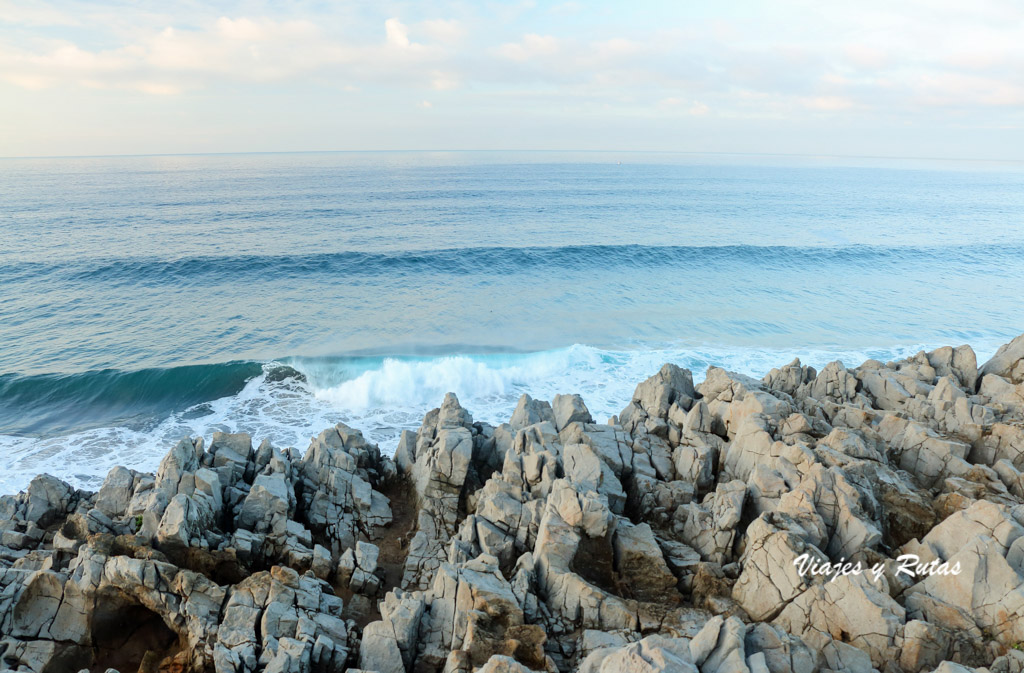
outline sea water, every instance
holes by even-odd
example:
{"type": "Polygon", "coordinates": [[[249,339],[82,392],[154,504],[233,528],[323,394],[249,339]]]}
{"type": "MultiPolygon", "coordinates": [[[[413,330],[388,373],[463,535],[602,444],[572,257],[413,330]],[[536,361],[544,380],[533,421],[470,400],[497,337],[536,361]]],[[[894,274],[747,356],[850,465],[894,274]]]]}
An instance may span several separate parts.
{"type": "Polygon", "coordinates": [[[301,449],[323,428],[343,420],[388,450],[451,390],[479,421],[506,421],[522,392],[547,400],[560,392],[579,392],[599,422],[624,408],[636,384],[670,361],[691,369],[697,381],[711,364],[759,377],[795,358],[819,367],[836,358],[853,367],[870,358],[888,360],[943,345],[972,344],[982,360],[1024,328],[1024,165],[1012,163],[667,154],[425,152],[0,159],[0,493],[17,491],[36,473],[49,472],[81,487],[96,488],[114,464],[150,470],[181,436],[235,430],[301,449]]]}

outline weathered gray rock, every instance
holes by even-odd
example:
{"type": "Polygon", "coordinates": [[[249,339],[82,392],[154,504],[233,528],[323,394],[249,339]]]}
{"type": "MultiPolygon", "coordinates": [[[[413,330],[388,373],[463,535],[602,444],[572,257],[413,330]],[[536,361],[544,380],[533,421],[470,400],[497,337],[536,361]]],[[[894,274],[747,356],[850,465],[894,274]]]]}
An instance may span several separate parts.
{"type": "Polygon", "coordinates": [[[791,396],[795,395],[801,386],[811,383],[818,376],[814,367],[802,366],[799,358],[795,358],[792,362],[781,368],[772,369],[762,380],[763,385],[770,389],[782,392],[791,396]]]}
{"type": "Polygon", "coordinates": [[[508,656],[496,654],[489,658],[485,664],[476,673],[532,673],[532,670],[508,656]]]}
{"type": "Polygon", "coordinates": [[[704,560],[723,564],[732,558],[732,547],[737,535],[736,525],[740,522],[747,491],[743,481],[735,480],[727,483],[720,483],[715,492],[706,496],[702,504],[691,503],[686,509],[686,519],[682,533],[683,541],[699,552],[704,560]]]}
{"type": "MultiPolygon", "coordinates": [[[[581,517],[577,526],[571,526],[562,517],[558,510],[549,502],[542,518],[533,555],[536,566],[538,594],[544,599],[548,608],[569,624],[581,627],[603,630],[626,629],[634,630],[638,625],[636,610],[624,600],[590,583],[574,571],[573,567],[585,533],[580,529],[587,517],[581,517]]],[[[583,558],[579,562],[589,563],[591,559],[583,558]]]]}
{"type": "Polygon", "coordinates": [[[215,630],[214,659],[218,668],[247,671],[263,670],[309,670],[313,668],[341,668],[347,658],[348,627],[341,618],[342,601],[330,593],[328,584],[307,576],[301,576],[287,568],[275,567],[269,572],[258,573],[244,580],[231,591],[225,606],[220,628],[215,630]]]}
{"type": "Polygon", "coordinates": [[[509,424],[513,430],[519,430],[528,426],[544,422],[556,422],[551,404],[542,400],[535,400],[527,394],[523,394],[520,398],[510,420],[509,424]]]}
{"type": "Polygon", "coordinates": [[[798,523],[781,514],[764,513],[748,527],[746,549],[741,560],[742,571],[733,589],[733,598],[757,621],[772,620],[783,608],[809,588],[812,577],[799,574],[797,562],[802,555],[807,554],[811,560],[826,561],[827,557],[819,550],[805,541],[806,534],[798,523]]]}
{"type": "Polygon", "coordinates": [[[573,443],[564,447],[563,463],[567,479],[578,486],[584,491],[595,491],[606,497],[613,512],[620,513],[625,509],[626,494],[612,466],[597,453],[589,444],[573,443]]]}
{"type": "Polygon", "coordinates": [[[676,444],[672,454],[673,467],[678,479],[692,483],[696,492],[704,494],[713,488],[719,456],[724,444],[723,440],[712,432],[712,418],[707,405],[702,401],[698,401],[685,416],[679,432],[670,431],[668,440],[676,444]]]}
{"type": "Polygon", "coordinates": [[[666,432],[670,410],[676,409],[675,413],[684,414],[690,410],[697,396],[692,380],[691,372],[672,364],[665,364],[656,375],[637,385],[630,403],[619,416],[619,422],[629,433],[635,433],[639,429],[657,434],[656,428],[664,427],[666,432]]]}
{"type": "Polygon", "coordinates": [[[193,497],[179,494],[174,496],[161,518],[156,538],[157,546],[164,551],[173,552],[182,552],[191,547],[201,547],[205,538],[205,534],[214,524],[214,510],[208,499],[193,497]]]}
{"type": "Polygon", "coordinates": [[[970,454],[970,460],[986,465],[992,465],[1001,460],[1008,460],[1017,470],[1024,469],[1024,424],[1016,423],[993,423],[987,433],[976,442],[970,454]]]}
{"type": "Polygon", "coordinates": [[[229,484],[237,483],[247,477],[247,471],[253,463],[253,453],[251,437],[246,433],[233,433],[215,432],[213,436],[206,454],[202,456],[203,464],[213,468],[219,475],[222,483],[229,484]]]}
{"type": "MultiPolygon", "coordinates": [[[[763,660],[768,670],[777,673],[811,673],[819,668],[819,653],[811,648],[800,639],[769,623],[755,623],[748,627],[744,642],[748,666],[754,673],[756,663],[751,661],[753,657],[763,660]]],[[[839,665],[833,666],[833,670],[856,670],[857,650],[843,652],[846,656],[833,656],[837,653],[835,647],[826,647],[826,653],[839,665]]],[[[870,660],[864,655],[858,658],[870,668],[870,660]]]]}
{"type": "Polygon", "coordinates": [[[402,653],[390,624],[384,621],[377,621],[369,624],[363,629],[360,650],[360,666],[362,670],[380,673],[405,673],[407,669],[402,657],[402,653]]]}
{"type": "MultiPolygon", "coordinates": [[[[1003,551],[1005,538],[997,531],[998,538],[982,535],[971,538],[961,547],[954,550],[942,546],[940,559],[948,563],[949,572],[931,574],[907,590],[907,607],[915,617],[954,629],[975,626],[1007,646],[1024,641],[1024,575],[1022,571],[1020,553],[1013,555],[1003,551]]],[[[933,549],[940,547],[933,541],[929,546],[933,549]]]]}
{"type": "Polygon", "coordinates": [[[114,519],[124,516],[133,493],[136,482],[136,476],[134,472],[118,465],[110,471],[99,491],[95,503],[95,507],[108,517],[114,519]]]}
{"type": "Polygon", "coordinates": [[[721,624],[713,645],[709,648],[707,644],[711,641],[710,634],[704,638],[705,644],[697,654],[703,655],[703,650],[708,650],[706,656],[701,657],[700,668],[702,672],[715,673],[742,673],[749,672],[746,662],[745,642],[746,626],[737,617],[730,617],[721,624]]]}
{"type": "Polygon", "coordinates": [[[74,489],[64,482],[52,476],[46,474],[35,477],[29,484],[24,502],[24,509],[21,518],[33,522],[41,528],[45,528],[55,523],[68,513],[74,505],[76,500],[74,489]]]}
{"type": "Polygon", "coordinates": [[[111,612],[129,612],[174,641],[176,650],[146,652],[145,670],[321,673],[359,664],[360,670],[412,673],[676,671],[774,673],[977,671],[1024,673],[1024,658],[1012,647],[1024,637],[1024,391],[1012,343],[980,371],[970,347],[942,348],[893,362],[869,361],[852,370],[833,362],[819,373],[796,360],[759,380],[713,367],[695,388],[687,371],[667,366],[639,386],[619,418],[597,426],[577,396],[558,396],[553,406],[523,395],[508,424],[477,423],[452,394],[400,440],[394,463],[342,423],[315,437],[305,455],[264,442],[254,451],[249,435],[217,433],[205,451],[203,440],[187,438],[172,447],[153,476],[116,467],[96,494],[79,491],[51,477],[38,477],[22,495],[0,497],[0,667],[36,671],[104,668],[101,653],[111,612]],[[814,562],[857,561],[880,571],[840,577],[800,574],[799,558],[814,562]],[[903,554],[916,554],[921,567],[957,567],[958,572],[909,575],[903,554]],[[381,490],[395,497],[406,528],[391,530],[391,503],[381,490]]]}
{"type": "Polygon", "coordinates": [[[855,403],[858,399],[858,379],[846,369],[842,362],[834,361],[825,366],[812,381],[801,386],[796,395],[798,397],[810,397],[821,402],[828,401],[839,404],[848,404],[855,403]]]}
{"type": "Polygon", "coordinates": [[[799,484],[780,498],[777,511],[787,514],[798,520],[820,522],[824,527],[821,541],[813,538],[812,543],[820,545],[831,558],[848,559],[863,551],[877,547],[883,538],[880,530],[864,507],[865,495],[851,483],[842,469],[835,466],[828,468],[821,464],[809,466],[799,484]]]}
{"type": "Polygon", "coordinates": [[[981,376],[992,374],[1003,378],[1015,384],[1024,383],[1024,333],[998,349],[995,355],[980,368],[979,372],[981,376]]]}
{"type": "Polygon", "coordinates": [[[1005,420],[1024,420],[1024,383],[1012,384],[1007,379],[993,374],[989,374],[980,379],[979,394],[980,401],[998,411],[1005,420]]]}
{"type": "Polygon", "coordinates": [[[685,640],[654,635],[633,643],[619,647],[602,648],[588,655],[580,666],[578,673],[699,673],[697,668],[691,660],[688,646],[685,640]]]}
{"type": "Polygon", "coordinates": [[[298,468],[302,480],[303,506],[310,530],[324,538],[332,554],[339,554],[345,549],[353,547],[358,537],[372,538],[375,528],[391,523],[392,515],[388,499],[371,486],[369,470],[381,461],[377,447],[369,444],[360,433],[341,423],[333,428],[326,430],[313,440],[298,468]]]}
{"type": "Polygon", "coordinates": [[[287,522],[295,508],[296,500],[293,489],[284,474],[278,473],[261,474],[256,477],[236,519],[237,526],[254,532],[279,536],[285,533],[287,522]]]}
{"type": "Polygon", "coordinates": [[[620,519],[616,527],[613,543],[615,566],[625,582],[634,588],[634,595],[641,600],[654,601],[663,600],[675,594],[676,579],[667,566],[664,556],[649,525],[645,524],[633,525],[628,520],[620,519]]]}
{"type": "Polygon", "coordinates": [[[556,395],[551,405],[555,427],[559,432],[573,422],[585,423],[592,423],[593,419],[582,398],[578,395],[556,395]]]}
{"type": "Polygon", "coordinates": [[[734,429],[734,435],[724,459],[724,469],[731,478],[747,482],[759,464],[771,465],[780,457],[785,457],[793,463],[792,457],[799,452],[798,448],[775,440],[770,431],[771,426],[768,418],[760,414],[752,414],[744,417],[734,429]]]}
{"type": "Polygon", "coordinates": [[[939,377],[950,375],[954,376],[961,387],[972,392],[976,389],[977,381],[979,376],[976,353],[969,345],[962,345],[955,348],[946,346],[927,353],[927,359],[939,377]]]}
{"type": "Polygon", "coordinates": [[[495,557],[482,556],[457,565],[442,564],[427,594],[429,601],[429,620],[421,628],[420,665],[441,667],[458,650],[465,654],[454,655],[456,661],[463,661],[471,667],[483,665],[495,654],[508,651],[521,661],[539,668],[544,666],[543,650],[544,632],[539,627],[526,625],[522,608],[510,584],[502,577],[495,557]]]}
{"type": "Polygon", "coordinates": [[[830,639],[843,643],[847,642],[869,655],[874,667],[883,667],[887,661],[898,659],[903,626],[906,620],[905,610],[886,593],[878,590],[867,575],[843,575],[834,581],[813,584],[789,603],[775,619],[773,623],[802,638],[812,647],[823,648],[830,644],[830,639]]]}
{"type": "MultiPolygon", "coordinates": [[[[371,596],[375,595],[382,584],[376,574],[378,565],[379,551],[378,547],[372,544],[361,542],[356,543],[354,555],[354,566],[352,567],[348,584],[351,590],[356,593],[371,596]]],[[[353,550],[348,550],[344,553],[348,554],[353,550]]]]}
{"type": "MultiPolygon", "coordinates": [[[[418,588],[425,589],[445,556],[445,548],[456,531],[460,503],[473,455],[473,436],[467,428],[458,426],[442,428],[430,443],[417,449],[417,457],[411,472],[419,507],[418,530],[410,545],[402,586],[407,589],[418,588]]],[[[449,416],[457,418],[458,414],[452,412],[449,416]]]]}
{"type": "Polygon", "coordinates": [[[900,468],[916,476],[922,485],[931,486],[945,477],[963,475],[972,468],[966,459],[971,447],[960,441],[942,437],[930,428],[920,423],[908,421],[893,414],[887,414],[878,427],[879,435],[887,442],[891,454],[900,468]]]}
{"type": "Polygon", "coordinates": [[[904,641],[899,662],[902,669],[910,671],[930,670],[942,662],[946,655],[946,636],[940,628],[927,622],[918,620],[909,620],[906,625],[904,631],[904,641]]]}

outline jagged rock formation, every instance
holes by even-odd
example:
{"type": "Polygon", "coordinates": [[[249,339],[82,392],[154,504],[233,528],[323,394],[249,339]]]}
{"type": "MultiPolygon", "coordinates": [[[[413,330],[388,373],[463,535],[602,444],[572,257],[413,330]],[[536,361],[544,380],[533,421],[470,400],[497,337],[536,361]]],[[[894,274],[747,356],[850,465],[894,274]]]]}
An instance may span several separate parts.
{"type": "Polygon", "coordinates": [[[818,372],[795,361],[758,380],[713,367],[696,387],[690,372],[669,364],[639,386],[619,416],[597,425],[579,395],[559,395],[550,403],[523,396],[508,423],[495,427],[476,421],[451,393],[415,432],[404,432],[393,461],[345,424],[321,432],[304,454],[237,434],[181,440],[151,475],[115,467],[97,493],[79,491],[48,475],[38,476],[22,494],[0,498],[0,669],[25,671],[274,672],[374,671],[381,673],[670,672],[747,673],[1024,671],[1024,419],[1024,335],[979,368],[970,347],[942,348],[897,362],[869,361],[852,370],[835,361],[818,372]],[[834,565],[859,563],[863,573],[834,573],[834,565]]]}

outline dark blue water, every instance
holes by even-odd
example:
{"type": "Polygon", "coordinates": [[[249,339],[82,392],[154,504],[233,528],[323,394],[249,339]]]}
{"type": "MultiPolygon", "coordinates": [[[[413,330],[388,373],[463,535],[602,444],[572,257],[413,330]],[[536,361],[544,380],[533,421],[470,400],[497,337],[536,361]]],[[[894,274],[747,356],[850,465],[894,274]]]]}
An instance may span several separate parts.
{"type": "Polygon", "coordinates": [[[177,435],[237,428],[302,448],[319,426],[345,419],[385,444],[453,389],[481,419],[507,417],[519,393],[581,392],[599,415],[621,410],[633,386],[668,358],[701,371],[710,361],[758,375],[798,354],[814,364],[903,354],[922,346],[971,343],[984,352],[1024,330],[1024,165],[642,154],[369,153],[0,160],[0,448],[14,467],[0,478],[0,491],[20,487],[29,475],[44,469],[89,485],[114,462],[150,467],[177,435]]]}

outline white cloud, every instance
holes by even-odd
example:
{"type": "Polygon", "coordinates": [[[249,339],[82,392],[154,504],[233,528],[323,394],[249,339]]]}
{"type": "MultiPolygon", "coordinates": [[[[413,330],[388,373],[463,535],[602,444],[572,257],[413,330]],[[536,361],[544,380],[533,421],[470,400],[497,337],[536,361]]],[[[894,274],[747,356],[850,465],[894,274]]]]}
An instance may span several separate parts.
{"type": "Polygon", "coordinates": [[[389,45],[395,46],[401,48],[407,48],[412,46],[408,36],[408,28],[396,18],[390,18],[385,21],[386,38],[389,45]]]}
{"type": "Polygon", "coordinates": [[[846,110],[854,106],[854,102],[849,98],[841,96],[825,96],[817,96],[801,99],[802,104],[809,109],[826,112],[832,112],[846,110]]]}
{"type": "MultiPolygon", "coordinates": [[[[773,101],[771,114],[804,110],[818,114],[878,110],[890,113],[925,107],[1006,107],[1020,104],[1024,46],[1014,28],[1024,16],[1011,0],[979,0],[981,11],[966,11],[953,0],[912,0],[905,7],[878,0],[866,0],[853,6],[806,6],[793,1],[742,19],[724,12],[685,21],[685,11],[661,21],[630,21],[630,11],[622,11],[620,20],[549,30],[527,30],[514,35],[512,25],[551,28],[528,2],[507,13],[464,13],[456,18],[380,18],[371,32],[324,16],[211,16],[124,31],[132,38],[103,49],[69,38],[4,39],[0,44],[0,80],[31,89],[63,85],[125,89],[169,94],[231,82],[319,81],[341,79],[347,87],[415,87],[449,92],[468,86],[502,87],[511,92],[543,82],[553,87],[552,97],[584,100],[601,92],[605,101],[656,105],[672,96],[736,114],[754,113],[748,93],[773,101]],[[932,11],[915,13],[926,4],[932,11]]],[[[1,15],[14,26],[66,23],[77,19],[56,5],[0,2],[1,15]]],[[[581,19],[594,11],[572,1],[551,9],[559,15],[569,11],[581,19]]],[[[160,15],[138,14],[137,20],[152,24],[160,15]]],[[[86,27],[111,13],[81,18],[86,27]]]]}
{"type": "Polygon", "coordinates": [[[699,101],[689,101],[684,98],[674,96],[663,99],[659,102],[658,106],[665,109],[678,110],[685,108],[685,113],[694,116],[704,116],[710,113],[711,110],[709,106],[699,101]]]}
{"type": "Polygon", "coordinates": [[[445,91],[457,89],[460,84],[459,76],[455,73],[439,71],[435,70],[430,73],[430,82],[433,89],[440,91],[445,91]]]}
{"type": "Polygon", "coordinates": [[[584,6],[581,3],[570,0],[570,1],[561,3],[550,8],[549,11],[553,14],[576,14],[584,10],[584,6]]]}
{"type": "Polygon", "coordinates": [[[456,44],[462,41],[467,35],[467,31],[463,24],[458,20],[438,19],[431,19],[422,22],[418,25],[418,29],[424,33],[431,41],[443,44],[456,44]]]}
{"type": "Polygon", "coordinates": [[[407,26],[394,18],[384,21],[384,42],[361,44],[331,38],[314,21],[239,17],[221,17],[198,29],[163,28],[141,36],[136,42],[114,49],[88,50],[66,41],[37,42],[33,48],[0,48],[0,80],[28,88],[41,88],[65,84],[101,88],[133,89],[146,93],[167,94],[204,87],[220,81],[269,82],[293,79],[315,73],[341,74],[367,81],[385,81],[444,90],[458,87],[458,75],[435,67],[445,59],[438,48],[411,42],[407,26]]]}
{"type": "Polygon", "coordinates": [[[432,101],[436,120],[447,114],[448,128],[459,128],[460,115],[479,118],[511,108],[522,121],[587,119],[629,126],[639,119],[693,117],[692,124],[764,121],[858,122],[862,127],[906,128],[926,119],[935,127],[954,122],[958,128],[1024,127],[1024,43],[1018,35],[1024,12],[1018,0],[976,0],[966,7],[958,0],[872,0],[843,4],[782,0],[769,6],[755,3],[742,13],[722,6],[674,3],[658,8],[607,4],[461,3],[439,0],[425,16],[416,4],[404,5],[401,16],[385,14],[373,3],[254,4],[245,0],[219,0],[215,10],[202,3],[145,6],[128,0],[0,0],[0,83],[4,96],[20,96],[23,109],[32,109],[32,97],[51,89],[76,101],[103,101],[99,90],[118,91],[125,96],[158,97],[163,109],[199,90],[208,99],[229,98],[242,89],[256,101],[304,91],[312,107],[335,93],[345,93],[345,104],[374,118],[387,105],[408,115],[432,101]]]}
{"type": "Polygon", "coordinates": [[[71,13],[60,10],[48,4],[39,2],[30,3],[26,2],[13,2],[9,0],[0,0],[0,24],[36,26],[73,26],[79,24],[79,20],[71,13]]]}
{"type": "Polygon", "coordinates": [[[707,115],[710,111],[710,107],[703,103],[695,100],[688,110],[689,114],[696,116],[702,116],[707,115]]]}
{"type": "Polygon", "coordinates": [[[497,50],[499,55],[512,61],[525,62],[540,57],[549,57],[558,54],[560,47],[559,39],[549,35],[527,34],[518,42],[502,44],[497,50]]]}
{"type": "Polygon", "coordinates": [[[916,102],[920,105],[963,109],[980,105],[998,107],[1009,107],[1020,108],[1024,107],[1024,83],[958,73],[927,74],[918,80],[914,93],[916,102]]]}

